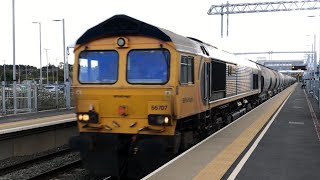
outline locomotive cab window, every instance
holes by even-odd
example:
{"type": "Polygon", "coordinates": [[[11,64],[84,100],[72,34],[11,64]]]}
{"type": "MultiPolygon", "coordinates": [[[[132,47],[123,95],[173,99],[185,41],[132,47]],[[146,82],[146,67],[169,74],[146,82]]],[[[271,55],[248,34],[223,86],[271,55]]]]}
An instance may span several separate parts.
{"type": "Polygon", "coordinates": [[[165,84],[169,79],[169,66],[170,62],[169,59],[170,55],[168,50],[164,49],[152,49],[148,50],[133,50],[128,53],[127,62],[127,81],[132,84],[165,84]]]}
{"type": "Polygon", "coordinates": [[[182,56],[181,56],[180,73],[180,83],[183,84],[194,84],[194,57],[182,56]]]}
{"type": "Polygon", "coordinates": [[[118,53],[115,51],[84,51],[80,53],[79,57],[79,61],[78,78],[80,83],[91,84],[112,84],[116,82],[118,78],[118,53]]]}

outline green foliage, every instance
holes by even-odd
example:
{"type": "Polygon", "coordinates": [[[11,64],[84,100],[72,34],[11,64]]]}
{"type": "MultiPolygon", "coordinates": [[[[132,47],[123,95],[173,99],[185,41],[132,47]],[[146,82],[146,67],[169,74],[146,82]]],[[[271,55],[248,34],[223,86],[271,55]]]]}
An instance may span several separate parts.
{"type": "MultiPolygon", "coordinates": [[[[25,80],[34,80],[38,82],[39,82],[40,76],[40,69],[36,67],[28,65],[21,65],[16,65],[16,81],[19,82],[19,77],[21,82],[25,80]],[[19,73],[19,67],[20,66],[20,76],[19,73]]],[[[63,66],[61,67],[57,67],[53,65],[49,65],[48,68],[49,83],[54,83],[57,79],[57,75],[56,73],[58,72],[58,83],[62,83],[64,80],[63,74],[64,74],[63,70],[63,66]]],[[[0,64],[0,81],[4,81],[5,79],[10,85],[13,81],[13,65],[5,65],[5,77],[4,74],[4,66],[0,64]]],[[[46,83],[47,73],[47,66],[43,66],[45,67],[42,67],[42,81],[46,83]]],[[[69,65],[69,75],[72,79],[72,65],[69,65]]]]}

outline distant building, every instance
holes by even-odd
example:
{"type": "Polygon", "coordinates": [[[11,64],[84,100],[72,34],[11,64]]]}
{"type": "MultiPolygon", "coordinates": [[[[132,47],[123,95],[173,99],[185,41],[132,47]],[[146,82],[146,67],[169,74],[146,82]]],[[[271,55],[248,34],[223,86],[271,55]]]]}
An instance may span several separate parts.
{"type": "Polygon", "coordinates": [[[307,65],[304,60],[257,60],[256,62],[272,69],[277,70],[282,73],[292,76],[292,77],[296,77],[298,81],[301,81],[302,77],[305,73],[305,70],[292,70],[293,66],[307,66],[307,65]]]}

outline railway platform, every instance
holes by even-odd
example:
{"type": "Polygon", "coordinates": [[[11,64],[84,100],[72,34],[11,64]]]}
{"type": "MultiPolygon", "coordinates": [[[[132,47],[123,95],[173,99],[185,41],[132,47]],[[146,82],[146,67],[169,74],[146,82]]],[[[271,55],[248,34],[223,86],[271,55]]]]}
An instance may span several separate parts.
{"type": "Polygon", "coordinates": [[[75,121],[75,116],[73,108],[72,110],[60,110],[46,111],[35,113],[29,113],[13,115],[6,116],[0,117],[0,135],[14,132],[19,131],[48,126],[65,122],[70,122],[75,121]]]}
{"type": "Polygon", "coordinates": [[[36,113],[30,113],[6,116],[0,118],[0,160],[16,156],[29,155],[40,152],[48,150],[54,148],[67,144],[70,137],[78,134],[75,115],[74,110],[59,110],[57,111],[47,111],[36,113]]]}
{"type": "Polygon", "coordinates": [[[178,156],[142,179],[155,180],[174,179],[179,180],[192,179],[197,180],[230,179],[248,180],[263,179],[320,179],[320,168],[320,127],[318,117],[320,117],[320,112],[316,101],[297,84],[288,88],[235,121],[178,156]]]}
{"type": "Polygon", "coordinates": [[[57,109],[52,110],[48,110],[36,112],[24,113],[14,114],[2,116],[1,114],[0,118],[0,124],[11,122],[21,121],[25,120],[36,119],[46,117],[61,115],[67,114],[71,114],[75,113],[74,108],[69,109],[71,110],[65,109],[61,109],[57,110],[57,109]]]}

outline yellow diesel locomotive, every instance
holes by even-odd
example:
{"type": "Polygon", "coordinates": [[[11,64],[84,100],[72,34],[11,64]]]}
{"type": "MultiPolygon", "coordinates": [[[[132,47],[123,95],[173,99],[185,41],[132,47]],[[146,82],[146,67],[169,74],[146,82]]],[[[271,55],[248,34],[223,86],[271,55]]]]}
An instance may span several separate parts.
{"type": "Polygon", "coordinates": [[[80,135],[69,140],[71,147],[80,151],[83,162],[86,168],[96,175],[139,178],[156,168],[182,150],[186,149],[210,134],[239,117],[260,103],[292,84],[294,79],[248,60],[237,57],[230,53],[196,39],[179,35],[124,15],[116,15],[86,31],[77,41],[74,52],[75,56],[73,75],[73,88],[76,104],[77,119],[80,135]]]}

